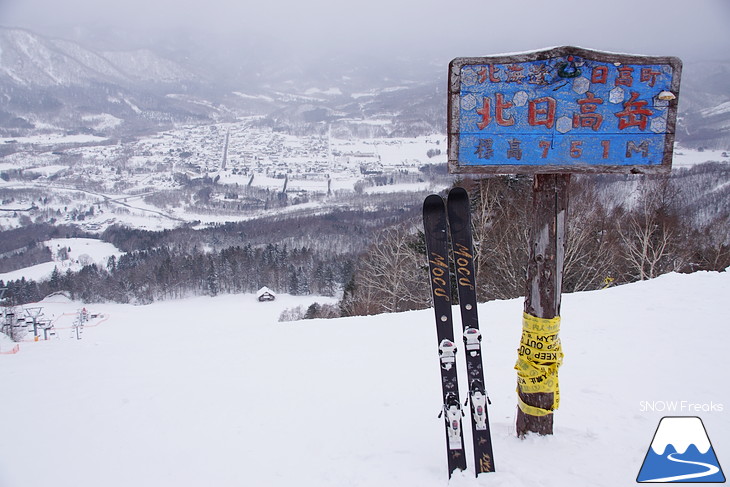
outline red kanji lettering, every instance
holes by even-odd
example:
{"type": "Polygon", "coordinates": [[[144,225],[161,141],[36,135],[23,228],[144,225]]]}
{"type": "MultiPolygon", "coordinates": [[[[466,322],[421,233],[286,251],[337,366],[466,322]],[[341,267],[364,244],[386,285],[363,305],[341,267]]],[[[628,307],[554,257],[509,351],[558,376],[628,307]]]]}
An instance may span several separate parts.
{"type": "Polygon", "coordinates": [[[522,65],[517,64],[513,64],[508,66],[507,70],[508,69],[506,82],[510,83],[512,82],[522,84],[523,80],[526,76],[523,72],[524,68],[522,65]]]}
{"type": "Polygon", "coordinates": [[[484,97],[483,103],[483,107],[476,110],[477,114],[482,116],[482,121],[477,123],[477,127],[482,130],[488,126],[491,121],[490,113],[491,107],[491,101],[489,97],[484,97]]]}
{"type": "Polygon", "coordinates": [[[630,66],[621,66],[617,68],[619,73],[615,81],[615,85],[622,85],[630,87],[633,85],[633,78],[632,74],[634,70],[634,68],[630,66]]]}
{"type": "Polygon", "coordinates": [[[577,102],[580,107],[580,113],[574,113],[573,118],[573,128],[583,127],[587,127],[591,128],[595,131],[599,130],[603,120],[603,116],[596,112],[599,104],[603,104],[603,99],[599,98],[596,98],[592,92],[586,92],[586,98],[578,99],[577,102]]]}
{"type": "Polygon", "coordinates": [[[529,71],[529,83],[539,85],[547,85],[548,83],[547,77],[550,71],[548,64],[540,64],[538,65],[531,65],[529,71]]]}
{"type": "Polygon", "coordinates": [[[608,66],[595,66],[592,71],[591,83],[604,84],[606,83],[608,75],[608,66]]]}
{"type": "Polygon", "coordinates": [[[541,97],[529,101],[528,108],[528,123],[532,126],[543,125],[550,129],[553,128],[555,121],[556,108],[557,104],[555,99],[551,97],[541,97]],[[545,105],[539,107],[538,105],[545,105]]]}
{"type": "Polygon", "coordinates": [[[648,102],[644,100],[637,100],[639,93],[637,92],[631,92],[631,96],[629,100],[624,103],[624,110],[616,113],[614,115],[619,118],[618,127],[620,131],[628,127],[635,126],[641,130],[645,130],[649,116],[653,113],[650,109],[646,108],[648,102]]]}
{"type": "Polygon", "coordinates": [[[479,139],[476,148],[475,153],[478,158],[485,159],[491,159],[494,154],[493,143],[493,139],[479,139]]]}
{"type": "Polygon", "coordinates": [[[478,83],[482,83],[486,82],[487,76],[487,68],[483,66],[479,69],[478,74],[478,83]]]}
{"type": "Polygon", "coordinates": [[[517,139],[513,139],[508,141],[508,149],[506,155],[508,159],[513,158],[518,159],[516,160],[521,160],[523,153],[521,147],[521,141],[517,139]]]}
{"type": "Polygon", "coordinates": [[[488,67],[489,81],[495,83],[497,83],[501,81],[497,76],[497,72],[501,71],[500,70],[500,69],[493,65],[489,65],[488,67]]]}
{"type": "Polygon", "coordinates": [[[504,95],[500,93],[496,93],[495,119],[498,125],[503,126],[511,126],[515,124],[515,119],[511,117],[505,118],[504,110],[511,108],[513,105],[513,103],[504,100],[504,95]]]}
{"type": "Polygon", "coordinates": [[[640,72],[640,82],[648,82],[650,87],[654,87],[656,82],[656,78],[663,73],[659,71],[655,71],[648,67],[643,67],[640,72]]]}

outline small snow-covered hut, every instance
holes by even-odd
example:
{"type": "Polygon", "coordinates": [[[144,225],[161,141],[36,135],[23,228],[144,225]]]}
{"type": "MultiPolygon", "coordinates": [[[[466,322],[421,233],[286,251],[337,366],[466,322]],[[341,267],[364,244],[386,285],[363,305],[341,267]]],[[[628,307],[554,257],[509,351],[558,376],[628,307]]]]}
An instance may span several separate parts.
{"type": "Polygon", "coordinates": [[[257,293],[257,298],[259,302],[270,301],[274,301],[276,298],[276,294],[266,287],[262,287],[257,293]]]}

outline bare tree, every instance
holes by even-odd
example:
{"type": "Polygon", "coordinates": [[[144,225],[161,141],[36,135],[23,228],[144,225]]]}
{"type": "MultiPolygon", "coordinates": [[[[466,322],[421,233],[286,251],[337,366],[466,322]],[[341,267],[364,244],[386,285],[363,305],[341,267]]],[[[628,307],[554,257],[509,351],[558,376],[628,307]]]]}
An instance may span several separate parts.
{"type": "Polygon", "coordinates": [[[614,254],[612,242],[612,233],[609,226],[607,213],[596,192],[592,183],[585,179],[576,179],[571,183],[571,193],[567,225],[563,277],[563,292],[570,292],[596,289],[611,278],[614,259],[614,254]]]}
{"type": "Polygon", "coordinates": [[[360,306],[365,306],[369,312],[396,312],[423,307],[427,300],[428,293],[427,278],[425,271],[425,259],[419,250],[418,239],[414,230],[406,228],[388,228],[376,236],[374,241],[361,261],[357,274],[357,291],[355,295],[360,302],[360,306]]]}
{"type": "Polygon", "coordinates": [[[695,245],[692,246],[693,252],[689,270],[691,271],[700,270],[723,271],[730,267],[730,215],[726,215],[715,218],[702,229],[693,232],[691,240],[695,245]]]}
{"type": "Polygon", "coordinates": [[[671,185],[667,177],[652,179],[646,179],[639,185],[633,207],[618,224],[619,239],[622,245],[622,255],[628,268],[628,272],[634,279],[643,280],[654,278],[663,273],[680,270],[686,260],[675,243],[680,237],[681,230],[675,204],[678,190],[671,185]]]}
{"type": "Polygon", "coordinates": [[[528,218],[531,199],[531,182],[529,178],[498,177],[481,179],[472,191],[474,204],[472,211],[473,230],[475,245],[475,264],[477,268],[477,285],[480,300],[505,299],[521,296],[524,291],[530,232],[528,218]]]}

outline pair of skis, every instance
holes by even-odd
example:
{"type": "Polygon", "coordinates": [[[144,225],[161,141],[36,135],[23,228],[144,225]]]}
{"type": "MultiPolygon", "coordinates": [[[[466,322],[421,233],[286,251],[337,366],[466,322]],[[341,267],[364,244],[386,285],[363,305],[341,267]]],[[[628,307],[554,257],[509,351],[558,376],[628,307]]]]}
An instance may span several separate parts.
{"type": "Polygon", "coordinates": [[[424,229],[437,331],[443,400],[443,414],[445,422],[449,476],[457,469],[467,470],[462,427],[463,412],[459,392],[456,362],[456,348],[452,315],[451,270],[449,254],[449,240],[450,236],[455,274],[461,312],[469,391],[467,401],[470,405],[473,444],[476,474],[495,471],[487,409],[488,397],[485,389],[481,350],[481,335],[478,322],[475,275],[473,258],[474,254],[471,232],[470,205],[467,192],[462,187],[450,190],[446,204],[440,195],[430,195],[425,199],[423,207],[424,229]]]}

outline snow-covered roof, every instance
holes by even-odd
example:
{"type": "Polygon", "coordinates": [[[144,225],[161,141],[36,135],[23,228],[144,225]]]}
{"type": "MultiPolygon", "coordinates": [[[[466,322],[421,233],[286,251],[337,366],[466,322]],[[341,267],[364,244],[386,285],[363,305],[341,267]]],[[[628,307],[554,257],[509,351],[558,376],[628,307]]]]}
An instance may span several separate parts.
{"type": "Polygon", "coordinates": [[[262,295],[268,294],[272,296],[275,296],[275,293],[268,288],[264,286],[257,292],[256,296],[259,297],[264,296],[262,295]]]}

